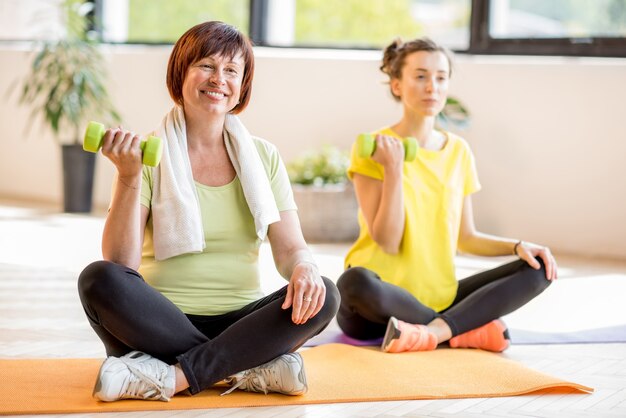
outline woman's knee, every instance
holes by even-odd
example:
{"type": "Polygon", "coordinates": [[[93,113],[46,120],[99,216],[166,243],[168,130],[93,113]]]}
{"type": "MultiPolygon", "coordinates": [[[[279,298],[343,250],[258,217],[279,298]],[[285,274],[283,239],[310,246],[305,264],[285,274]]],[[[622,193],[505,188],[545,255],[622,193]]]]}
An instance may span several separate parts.
{"type": "Polygon", "coordinates": [[[376,288],[379,280],[374,272],[363,267],[353,267],[346,270],[340,277],[337,283],[337,287],[343,301],[351,303],[356,300],[365,299],[371,299],[371,294],[376,292],[376,288]]]}
{"type": "Polygon", "coordinates": [[[78,289],[81,299],[86,300],[90,300],[94,298],[102,298],[105,294],[116,293],[115,289],[123,283],[126,275],[124,271],[126,268],[120,265],[107,261],[97,261],[88,265],[80,274],[78,280],[78,289]]]}
{"type": "Polygon", "coordinates": [[[536,257],[536,259],[540,265],[540,269],[535,269],[527,264],[524,266],[525,270],[525,280],[528,286],[530,286],[534,294],[538,294],[544,291],[552,282],[546,278],[546,270],[545,265],[543,261],[540,257],[536,257]]]}
{"type": "Polygon", "coordinates": [[[341,298],[338,290],[336,285],[329,279],[323,276],[322,277],[326,289],[326,293],[324,305],[318,314],[323,318],[327,319],[329,323],[337,312],[339,308],[341,298]]]}

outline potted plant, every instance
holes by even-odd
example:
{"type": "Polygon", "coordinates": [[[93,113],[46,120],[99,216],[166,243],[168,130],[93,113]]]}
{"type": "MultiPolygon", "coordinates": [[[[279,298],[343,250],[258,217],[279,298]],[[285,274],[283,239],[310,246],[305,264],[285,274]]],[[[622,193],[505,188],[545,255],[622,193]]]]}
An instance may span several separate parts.
{"type": "Polygon", "coordinates": [[[470,114],[467,108],[461,101],[454,97],[448,96],[443,110],[437,115],[436,124],[443,129],[455,128],[464,129],[469,125],[470,119],[470,114]]]}
{"type": "Polygon", "coordinates": [[[41,117],[62,148],[64,196],[64,212],[91,212],[95,154],[82,151],[82,138],[87,121],[93,119],[111,123],[118,122],[120,118],[109,98],[105,84],[106,75],[102,56],[88,30],[89,19],[88,15],[93,9],[93,3],[79,0],[63,0],[59,5],[65,33],[57,38],[41,41],[34,52],[29,73],[23,81],[20,99],[20,103],[32,107],[32,118],[41,117]]]}
{"type": "Polygon", "coordinates": [[[310,242],[346,242],[353,241],[357,238],[359,231],[357,216],[358,207],[352,186],[348,180],[346,172],[349,162],[348,154],[335,147],[326,145],[316,152],[309,152],[289,163],[287,169],[291,181],[303,233],[306,240],[310,242]]]}

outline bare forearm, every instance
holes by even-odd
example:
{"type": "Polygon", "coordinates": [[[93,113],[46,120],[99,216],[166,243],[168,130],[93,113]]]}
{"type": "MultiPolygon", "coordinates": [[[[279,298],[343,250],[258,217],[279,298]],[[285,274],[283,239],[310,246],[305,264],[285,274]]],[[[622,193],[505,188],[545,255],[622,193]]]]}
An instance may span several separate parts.
{"type": "Polygon", "coordinates": [[[118,179],[109,212],[104,227],[102,243],[102,250],[104,259],[135,269],[139,267],[141,259],[141,246],[142,240],[140,236],[140,195],[141,177],[128,179],[118,179]]]}
{"type": "Polygon", "coordinates": [[[405,216],[403,200],[402,183],[402,173],[387,173],[383,182],[383,187],[380,204],[373,223],[372,237],[384,251],[393,254],[398,252],[401,244],[405,223],[405,216]]]}
{"type": "Polygon", "coordinates": [[[514,239],[500,237],[479,232],[475,232],[471,237],[467,237],[459,241],[459,249],[461,252],[471,254],[483,256],[492,256],[513,255],[513,249],[518,240],[514,239]]]}
{"type": "Polygon", "coordinates": [[[291,276],[296,265],[303,263],[308,264],[317,269],[316,263],[308,247],[304,246],[305,247],[295,247],[281,254],[275,255],[275,263],[278,270],[282,277],[286,278],[288,281],[291,276]]]}

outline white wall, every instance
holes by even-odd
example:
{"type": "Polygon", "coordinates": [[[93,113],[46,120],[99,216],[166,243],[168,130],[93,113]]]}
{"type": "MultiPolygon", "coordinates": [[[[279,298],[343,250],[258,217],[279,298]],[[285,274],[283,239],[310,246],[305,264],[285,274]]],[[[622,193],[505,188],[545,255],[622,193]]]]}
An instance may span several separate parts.
{"type": "MultiPolygon", "coordinates": [[[[626,59],[617,59],[457,56],[451,92],[463,100],[474,114],[471,128],[461,133],[470,143],[475,153],[483,189],[474,199],[477,224],[482,231],[548,244],[557,252],[626,259],[626,163],[623,99],[626,95],[626,59]]],[[[375,129],[398,120],[400,109],[390,97],[382,74],[378,70],[380,53],[376,52],[351,51],[277,50],[258,48],[256,52],[257,68],[251,104],[241,116],[251,132],[275,142],[286,161],[322,143],[333,143],[347,150],[358,132],[375,129]]],[[[29,110],[17,105],[16,94],[8,98],[4,93],[27,69],[29,56],[26,50],[0,44],[0,121],[3,131],[0,141],[0,197],[61,202],[60,152],[51,137],[37,125],[25,136],[24,128],[30,121],[29,110]]],[[[143,133],[153,129],[171,105],[164,83],[166,64],[171,47],[114,46],[106,49],[111,79],[111,92],[125,120],[126,127],[143,133]]],[[[99,208],[107,206],[112,165],[100,157],[96,173],[95,203],[99,208]]]]}

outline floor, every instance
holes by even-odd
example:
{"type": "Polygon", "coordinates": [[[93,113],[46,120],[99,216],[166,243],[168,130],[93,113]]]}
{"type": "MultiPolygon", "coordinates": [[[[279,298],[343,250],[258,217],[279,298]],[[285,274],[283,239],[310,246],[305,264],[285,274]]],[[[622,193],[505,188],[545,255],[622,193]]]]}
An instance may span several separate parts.
{"type": "MultiPolygon", "coordinates": [[[[104,357],[104,352],[97,338],[88,325],[78,301],[75,285],[77,275],[86,264],[100,258],[99,240],[103,224],[102,216],[59,214],[56,208],[39,205],[32,207],[20,202],[0,201],[0,358],[69,357],[104,357]]],[[[626,417],[626,343],[606,344],[514,345],[503,355],[537,370],[595,388],[593,395],[544,394],[505,398],[379,402],[257,408],[98,414],[98,418],[121,417],[227,417],[233,418],[256,417],[292,418],[299,417],[368,417],[377,418],[400,417],[626,417]]],[[[587,287],[583,296],[590,299],[601,296],[621,300],[623,286],[626,282],[626,262],[614,261],[584,260],[560,256],[561,283],[573,285],[597,276],[598,292],[590,295],[587,287]]],[[[565,329],[590,317],[579,304],[566,300],[553,303],[547,298],[542,303],[539,297],[538,304],[511,316],[510,321],[526,327],[559,327],[565,329]]],[[[316,244],[311,246],[324,274],[335,279],[342,270],[341,259],[347,245],[316,244]]],[[[264,289],[271,290],[284,283],[272,267],[269,246],[263,245],[261,257],[261,269],[265,272],[264,289]]],[[[502,261],[458,257],[459,278],[502,261]]],[[[614,310],[603,317],[622,323],[626,322],[626,309],[622,304],[606,303],[614,310]]],[[[83,418],[91,415],[73,414],[60,416],[83,418]]]]}

